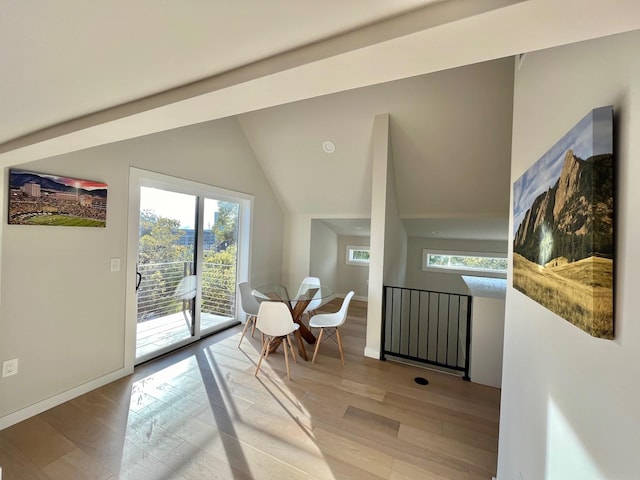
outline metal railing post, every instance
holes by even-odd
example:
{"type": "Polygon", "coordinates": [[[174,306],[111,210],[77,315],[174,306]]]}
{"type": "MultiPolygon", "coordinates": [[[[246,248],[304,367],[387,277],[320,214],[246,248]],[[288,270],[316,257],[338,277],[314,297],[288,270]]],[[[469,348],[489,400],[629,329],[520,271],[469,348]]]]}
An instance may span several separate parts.
{"type": "Polygon", "coordinates": [[[383,286],[382,313],[381,329],[380,350],[380,360],[386,360],[385,351],[386,329],[386,305],[387,289],[390,287],[383,286]]]}
{"type": "Polygon", "coordinates": [[[472,301],[472,297],[469,295],[467,303],[467,325],[466,338],[465,367],[463,379],[470,382],[470,367],[471,345],[471,335],[472,301]]]}
{"type": "Polygon", "coordinates": [[[470,380],[471,318],[471,296],[451,293],[389,286],[385,285],[383,289],[380,353],[380,359],[385,360],[390,356],[432,365],[461,372],[463,380],[470,380]],[[466,334],[464,340],[465,350],[464,368],[459,358],[462,342],[460,328],[463,312],[462,312],[463,299],[466,299],[467,310],[466,315],[466,334]],[[455,362],[450,361],[451,335],[453,326],[456,330],[455,362]],[[431,348],[431,325],[435,320],[435,358],[430,358],[431,348]],[[414,313],[413,303],[414,291],[418,296],[416,319],[418,328],[412,328],[414,313]],[[427,308],[425,313],[421,307],[423,294],[427,295],[427,308]],[[444,359],[440,359],[440,340],[444,343],[445,354],[444,359]],[[420,344],[425,341],[425,354],[421,355],[420,344]],[[396,294],[398,294],[400,303],[397,309],[395,303],[396,294]],[[447,332],[440,332],[442,323],[447,332]],[[404,343],[403,332],[409,337],[404,343]],[[404,307],[405,301],[409,302],[408,310],[404,307]],[[435,302],[432,313],[432,295],[435,302]],[[416,329],[418,337],[416,342],[412,337],[416,335],[416,329]],[[411,347],[414,342],[416,346],[415,352],[411,347]],[[397,346],[393,341],[398,338],[397,346]],[[457,300],[457,309],[453,302],[457,300]],[[427,325],[423,331],[422,325],[427,325]],[[406,309],[408,315],[404,315],[406,309]]]}

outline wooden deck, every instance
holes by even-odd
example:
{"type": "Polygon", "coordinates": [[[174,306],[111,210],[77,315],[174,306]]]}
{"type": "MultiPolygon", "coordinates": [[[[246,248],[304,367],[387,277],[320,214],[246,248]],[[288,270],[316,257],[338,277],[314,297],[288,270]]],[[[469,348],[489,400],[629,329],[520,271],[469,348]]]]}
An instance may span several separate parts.
{"type": "MultiPolygon", "coordinates": [[[[383,362],[363,357],[366,304],[353,301],[342,334],[347,365],[341,366],[335,342],[322,343],[316,364],[299,360],[291,366],[292,381],[287,381],[283,355],[278,351],[269,356],[256,379],[254,372],[260,347],[259,334],[244,340],[239,350],[240,327],[235,327],[137,368],[134,374],[93,391],[0,432],[0,463],[4,470],[4,480],[96,479],[100,480],[263,479],[337,480],[341,479],[388,480],[428,479],[489,480],[496,473],[499,406],[499,391],[436,372],[390,362],[383,362]],[[429,385],[423,387],[413,382],[416,376],[428,377],[429,385]]],[[[337,309],[339,302],[327,307],[337,309]]]]}
{"type": "MultiPolygon", "coordinates": [[[[174,314],[137,323],[136,350],[136,357],[141,357],[149,353],[157,351],[162,348],[176,343],[182,341],[191,337],[191,322],[189,312],[180,312],[174,314]]],[[[216,331],[236,323],[235,319],[207,313],[202,313],[201,317],[202,329],[211,328],[216,331]]]]}

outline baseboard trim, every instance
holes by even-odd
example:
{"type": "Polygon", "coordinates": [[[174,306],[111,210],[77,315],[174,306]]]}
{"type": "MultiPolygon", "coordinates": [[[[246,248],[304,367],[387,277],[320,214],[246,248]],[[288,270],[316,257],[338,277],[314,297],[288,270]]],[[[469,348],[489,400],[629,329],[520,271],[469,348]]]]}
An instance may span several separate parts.
{"type": "MultiPolygon", "coordinates": [[[[351,298],[354,300],[362,301],[364,302],[368,302],[368,297],[364,296],[357,296],[355,295],[351,298]]],[[[330,297],[331,300],[335,298],[339,298],[344,299],[346,296],[346,294],[341,293],[339,294],[335,294],[330,297]]]]}
{"type": "Polygon", "coordinates": [[[366,357],[373,358],[379,360],[380,358],[380,351],[378,348],[366,347],[365,346],[364,355],[366,357]]]}
{"type": "Polygon", "coordinates": [[[63,392],[7,415],[0,417],[0,430],[2,430],[70,400],[133,373],[133,369],[122,368],[115,371],[63,392]]]}

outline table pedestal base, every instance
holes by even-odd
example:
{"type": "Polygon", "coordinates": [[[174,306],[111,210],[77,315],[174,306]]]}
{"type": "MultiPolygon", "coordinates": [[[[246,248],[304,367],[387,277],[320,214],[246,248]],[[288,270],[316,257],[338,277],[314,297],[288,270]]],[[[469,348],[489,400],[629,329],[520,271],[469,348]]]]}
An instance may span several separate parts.
{"type": "MultiPolygon", "coordinates": [[[[295,306],[292,305],[292,300],[288,300],[279,296],[275,292],[269,293],[265,293],[266,296],[273,300],[281,301],[287,304],[291,313],[293,321],[300,326],[295,333],[298,343],[299,354],[306,362],[308,359],[303,340],[310,344],[315,344],[316,339],[313,334],[302,321],[302,317],[306,308],[319,290],[319,288],[309,288],[305,295],[295,300],[295,306]]],[[[281,338],[273,340],[269,349],[269,353],[275,352],[282,342],[281,338]]]]}

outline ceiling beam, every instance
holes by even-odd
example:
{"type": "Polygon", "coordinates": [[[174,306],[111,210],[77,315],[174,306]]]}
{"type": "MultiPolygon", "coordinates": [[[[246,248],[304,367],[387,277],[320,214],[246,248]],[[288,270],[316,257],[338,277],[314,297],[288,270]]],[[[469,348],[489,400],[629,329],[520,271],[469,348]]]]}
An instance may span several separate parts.
{"type": "Polygon", "coordinates": [[[579,0],[448,0],[319,42],[286,52],[219,75],[53,126],[0,145],[0,166],[13,165],[153,133],[336,92],[432,72],[529,51],[640,28],[640,3],[635,0],[616,0],[614,9],[610,2],[590,3],[588,11],[579,0]],[[579,21],[573,21],[576,15],[581,15],[579,21]]]}

